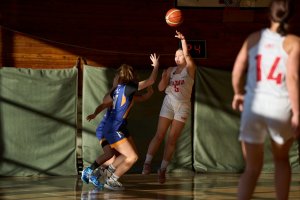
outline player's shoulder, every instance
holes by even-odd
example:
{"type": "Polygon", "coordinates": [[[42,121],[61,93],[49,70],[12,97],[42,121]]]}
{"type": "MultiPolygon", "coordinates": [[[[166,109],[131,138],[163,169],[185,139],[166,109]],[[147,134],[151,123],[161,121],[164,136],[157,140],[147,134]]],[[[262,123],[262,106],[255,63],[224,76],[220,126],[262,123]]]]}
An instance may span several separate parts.
{"type": "Polygon", "coordinates": [[[300,37],[296,35],[290,34],[289,34],[285,36],[285,40],[284,41],[283,46],[286,52],[289,53],[293,51],[295,52],[299,52],[300,50],[300,37]]]}
{"type": "Polygon", "coordinates": [[[300,37],[296,35],[292,34],[287,34],[285,38],[286,41],[294,43],[299,45],[300,41],[300,37]]]}
{"type": "Polygon", "coordinates": [[[260,30],[261,31],[256,31],[250,34],[247,39],[249,43],[256,43],[260,40],[262,31],[260,30]]]}
{"type": "Polygon", "coordinates": [[[256,31],[248,35],[247,40],[246,38],[245,42],[248,48],[246,49],[249,49],[256,45],[259,41],[260,40],[262,31],[260,30],[258,31],[256,31]]]}
{"type": "Polygon", "coordinates": [[[170,73],[176,70],[177,66],[171,66],[167,68],[167,72],[170,73]]]}

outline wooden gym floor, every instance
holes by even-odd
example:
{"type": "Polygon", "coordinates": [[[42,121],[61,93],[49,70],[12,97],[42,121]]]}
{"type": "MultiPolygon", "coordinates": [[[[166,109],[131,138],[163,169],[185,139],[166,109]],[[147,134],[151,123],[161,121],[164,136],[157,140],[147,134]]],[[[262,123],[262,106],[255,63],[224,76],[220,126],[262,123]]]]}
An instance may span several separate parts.
{"type": "MultiPolygon", "coordinates": [[[[207,174],[186,174],[168,174],[166,184],[158,184],[156,173],[146,176],[138,174],[127,174],[122,177],[121,181],[125,187],[125,191],[111,191],[106,189],[100,190],[95,189],[92,185],[83,184],[79,176],[53,177],[0,177],[0,200],[13,199],[56,200],[67,199],[79,199],[84,200],[103,199],[114,200],[112,199],[143,200],[148,200],[152,199],[159,200],[183,200],[194,199],[223,200],[236,199],[237,186],[240,174],[231,174],[209,173],[207,174]]],[[[262,174],[259,179],[253,199],[262,200],[268,200],[275,199],[274,185],[273,178],[273,174],[262,174]]],[[[292,175],[292,181],[290,193],[290,199],[300,200],[300,174],[298,173],[292,175]]]]}

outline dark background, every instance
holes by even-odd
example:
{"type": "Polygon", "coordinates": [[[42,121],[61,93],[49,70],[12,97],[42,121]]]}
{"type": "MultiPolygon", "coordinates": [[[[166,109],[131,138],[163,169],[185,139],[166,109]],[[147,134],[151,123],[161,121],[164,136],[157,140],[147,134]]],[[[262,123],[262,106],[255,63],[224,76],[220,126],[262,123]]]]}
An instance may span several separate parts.
{"type": "MultiPolygon", "coordinates": [[[[174,37],[176,28],[169,27],[166,23],[164,18],[167,11],[176,6],[176,2],[172,0],[47,0],[1,0],[0,11],[1,36],[0,51],[0,66],[34,68],[66,68],[75,66],[78,57],[85,57],[89,65],[118,68],[122,63],[128,63],[136,68],[149,69],[150,63],[149,54],[155,52],[161,55],[161,67],[165,68],[174,64],[174,54],[178,46],[178,40],[174,37]]],[[[177,28],[190,40],[206,40],[207,59],[196,59],[197,65],[214,68],[231,70],[236,55],[248,34],[263,27],[268,26],[267,9],[244,9],[212,8],[188,8],[181,7],[184,17],[184,23],[177,28]]],[[[296,12],[291,24],[291,32],[300,35],[300,12],[296,12]]],[[[300,9],[300,2],[296,1],[296,10],[300,9]]]]}

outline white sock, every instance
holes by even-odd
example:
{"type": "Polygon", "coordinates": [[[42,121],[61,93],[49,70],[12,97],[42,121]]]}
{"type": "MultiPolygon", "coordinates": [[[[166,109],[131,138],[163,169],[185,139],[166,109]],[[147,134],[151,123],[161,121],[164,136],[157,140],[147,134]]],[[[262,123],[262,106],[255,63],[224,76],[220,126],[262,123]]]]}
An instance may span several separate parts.
{"type": "Polygon", "coordinates": [[[166,169],[169,163],[168,161],[164,160],[163,160],[161,164],[161,169],[166,169]]]}
{"type": "Polygon", "coordinates": [[[119,178],[118,176],[113,173],[111,177],[109,177],[117,181],[119,178]]]}
{"type": "Polygon", "coordinates": [[[153,156],[149,154],[146,155],[145,163],[151,163],[151,162],[153,158],[153,156]]]}
{"type": "Polygon", "coordinates": [[[113,173],[114,171],[115,173],[116,168],[111,164],[108,166],[108,170],[113,173]]]}

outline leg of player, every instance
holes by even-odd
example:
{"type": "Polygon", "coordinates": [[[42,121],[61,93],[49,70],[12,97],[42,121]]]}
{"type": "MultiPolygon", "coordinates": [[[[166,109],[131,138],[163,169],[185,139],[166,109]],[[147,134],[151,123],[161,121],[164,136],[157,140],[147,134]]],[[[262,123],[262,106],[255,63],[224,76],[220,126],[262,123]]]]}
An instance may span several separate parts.
{"type": "Polygon", "coordinates": [[[87,183],[91,182],[95,186],[102,189],[103,185],[99,180],[99,175],[100,177],[103,173],[103,169],[98,169],[99,173],[96,172],[98,171],[95,171],[98,167],[110,159],[115,155],[115,152],[110,146],[107,142],[105,139],[101,144],[104,152],[102,155],[97,157],[97,158],[92,165],[83,170],[81,179],[82,179],[83,182],[87,183]]]}
{"type": "Polygon", "coordinates": [[[272,141],[272,149],[275,167],[275,184],[277,199],[288,199],[290,187],[291,175],[291,168],[289,160],[289,151],[292,145],[294,140],[290,139],[282,145],[280,145],[272,141]]]}
{"type": "Polygon", "coordinates": [[[158,179],[159,183],[163,183],[166,181],[166,177],[165,176],[167,167],[170,161],[171,160],[176,147],[176,144],[177,140],[181,133],[185,125],[185,122],[177,121],[178,120],[173,120],[169,134],[165,145],[164,152],[163,161],[162,161],[160,169],[158,171],[158,179]]]}
{"type": "Polygon", "coordinates": [[[124,142],[115,147],[115,148],[120,154],[121,155],[116,158],[115,162],[119,163],[119,165],[116,169],[116,170],[112,175],[111,177],[107,178],[104,186],[108,189],[115,190],[124,190],[124,188],[120,182],[118,180],[121,176],[127,172],[137,160],[138,158],[138,156],[135,150],[131,144],[128,140],[125,140],[124,142]],[[120,162],[120,158],[123,162],[120,162]]]}
{"type": "Polygon", "coordinates": [[[146,175],[151,173],[151,164],[153,157],[157,151],[159,149],[160,145],[164,139],[168,129],[172,121],[172,120],[169,119],[164,117],[159,117],[159,120],[156,133],[149,145],[146,157],[143,168],[142,173],[142,174],[146,175]]]}
{"type": "MultiPolygon", "coordinates": [[[[105,162],[101,167],[104,168],[103,172],[104,180],[108,178],[114,173],[116,169],[120,164],[124,162],[125,157],[121,155],[115,150],[114,149],[115,155],[112,159],[111,159],[105,162]],[[117,157],[120,156],[117,160],[115,158],[117,157]]],[[[130,136],[127,137],[127,138],[130,143],[133,147],[137,154],[137,149],[132,137],[130,136]]]]}
{"type": "Polygon", "coordinates": [[[252,144],[244,142],[242,142],[242,146],[243,144],[245,152],[244,153],[246,157],[244,158],[245,160],[246,166],[245,170],[240,179],[238,189],[238,200],[246,200],[251,199],[252,195],[254,191],[257,180],[261,172],[263,164],[263,155],[264,145],[262,144],[252,144]]]}

